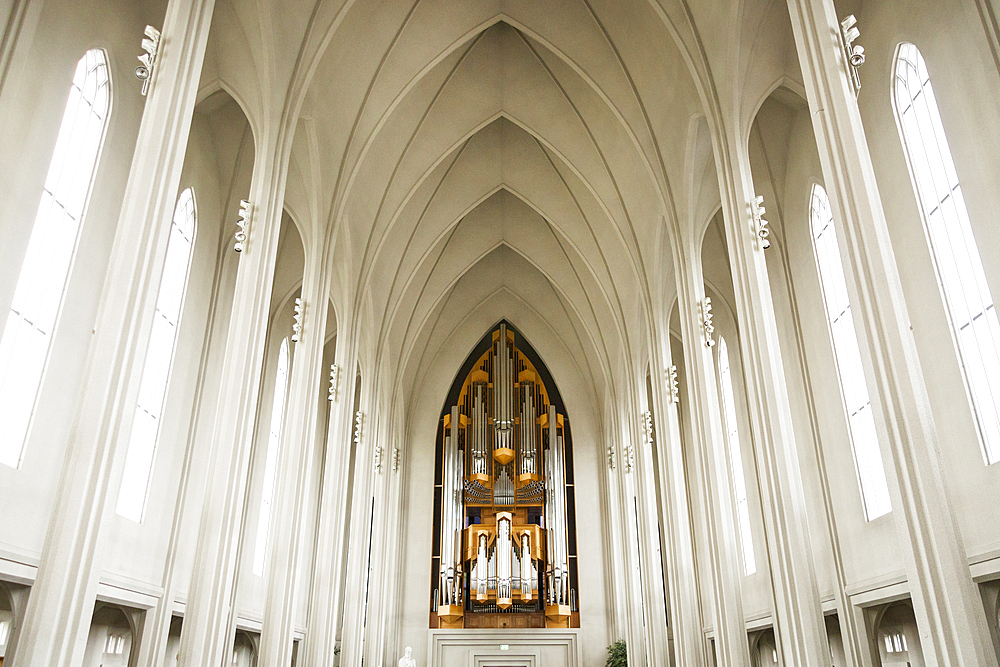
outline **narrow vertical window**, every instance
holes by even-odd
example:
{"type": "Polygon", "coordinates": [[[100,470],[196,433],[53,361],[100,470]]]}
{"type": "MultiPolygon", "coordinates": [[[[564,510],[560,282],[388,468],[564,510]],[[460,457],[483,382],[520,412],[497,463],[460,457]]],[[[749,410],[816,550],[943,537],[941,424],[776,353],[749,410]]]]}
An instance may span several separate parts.
{"type": "Polygon", "coordinates": [[[720,381],[722,397],[723,414],[730,452],[729,456],[734,490],[736,497],[738,526],[741,542],[745,576],[756,572],[755,558],[751,530],[746,486],[741,451],[732,380],[727,345],[725,339],[719,336],[719,347],[720,381]]]}
{"type": "Polygon", "coordinates": [[[78,63],[44,185],[40,202],[0,343],[0,463],[19,467],[44,369],[93,181],[110,110],[110,80],[104,52],[95,48],[86,53],[78,63]]]}
{"type": "Polygon", "coordinates": [[[286,395],[289,360],[288,338],[282,340],[279,351],[271,415],[258,524],[254,554],[253,571],[256,576],[264,576],[265,561],[269,539],[269,530],[279,453],[279,442],[282,426],[286,395]]]}
{"type": "Polygon", "coordinates": [[[116,510],[118,514],[135,522],[142,522],[168,383],[177,337],[177,333],[191,257],[196,221],[194,194],[190,188],[182,192],[177,202],[171,226],[149,342],[145,359],[116,510]]]}
{"type": "Polygon", "coordinates": [[[982,443],[984,456],[988,464],[1000,461],[1000,327],[950,150],[924,59],[914,44],[904,43],[898,47],[894,71],[893,103],[899,129],[949,318],[956,342],[964,378],[982,443]]]}
{"type": "Polygon", "coordinates": [[[838,241],[828,195],[820,185],[814,185],[811,193],[810,206],[811,233],[818,266],[825,310],[832,340],[840,388],[848,418],[850,438],[866,516],[869,521],[892,511],[882,459],[852,314],[838,241]]]}

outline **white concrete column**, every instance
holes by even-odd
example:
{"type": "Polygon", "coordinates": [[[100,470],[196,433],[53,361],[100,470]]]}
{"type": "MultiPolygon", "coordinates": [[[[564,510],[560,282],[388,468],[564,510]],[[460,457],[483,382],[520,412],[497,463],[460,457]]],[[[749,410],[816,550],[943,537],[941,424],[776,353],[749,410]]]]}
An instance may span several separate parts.
{"type": "Polygon", "coordinates": [[[742,575],[736,519],[736,506],[733,498],[728,451],[722,427],[722,419],[712,347],[707,346],[700,310],[705,295],[699,248],[695,246],[678,259],[678,305],[683,339],[688,401],[687,407],[694,439],[692,455],[703,486],[701,514],[706,523],[706,532],[710,542],[709,553],[711,583],[714,608],[712,617],[717,663],[721,667],[751,666],[742,601],[742,575]]]}
{"type": "MultiPolygon", "coordinates": [[[[636,449],[636,462],[632,475],[632,488],[635,495],[636,523],[641,581],[641,601],[646,617],[645,633],[646,651],[646,663],[652,665],[669,665],[664,591],[655,476],[657,472],[652,453],[652,433],[647,437],[643,420],[644,406],[640,406],[641,401],[636,400],[637,427],[635,435],[636,449]]],[[[635,384],[641,384],[633,394],[637,397],[645,393],[645,378],[643,373],[634,379],[635,384]]]]}
{"type": "Polygon", "coordinates": [[[241,540],[245,518],[245,498],[250,456],[254,435],[276,255],[283,208],[287,133],[282,127],[276,135],[263,135],[259,143],[250,195],[253,210],[248,242],[240,257],[211,444],[208,483],[202,506],[192,577],[186,608],[180,648],[180,663],[186,665],[219,666],[231,653],[235,629],[235,593],[242,548],[241,540]]]}
{"type": "MultiPolygon", "coordinates": [[[[380,626],[378,642],[383,652],[388,654],[376,664],[393,664],[402,654],[405,647],[399,643],[404,615],[400,602],[403,598],[405,583],[402,576],[406,563],[405,557],[409,554],[408,543],[402,540],[405,531],[402,524],[405,501],[404,452],[399,448],[397,456],[390,452],[388,472],[388,490],[387,503],[390,508],[390,518],[386,527],[386,533],[390,538],[384,559],[386,569],[385,580],[380,598],[380,626]]],[[[402,422],[401,413],[397,413],[393,426],[393,452],[405,439],[405,426],[402,422]]]]}
{"type": "Polygon", "coordinates": [[[156,297],[212,16],[215,0],[171,0],[167,7],[157,68],[144,113],[124,197],[89,355],[81,400],[68,445],[59,490],[37,576],[30,595],[14,664],[24,667],[74,666],[82,660],[101,572],[100,537],[102,526],[113,519],[120,473],[123,467],[131,423],[156,297]]]}
{"type": "MultiPolygon", "coordinates": [[[[344,565],[346,532],[349,524],[348,493],[350,486],[356,368],[350,343],[350,337],[344,333],[338,333],[336,359],[340,374],[338,391],[335,401],[331,401],[316,542],[317,559],[314,568],[309,607],[309,626],[302,652],[303,665],[328,665],[333,663],[339,622],[343,615],[344,582],[342,576],[344,565]]],[[[338,319],[338,332],[350,332],[350,323],[338,319]]]]}
{"type": "Polygon", "coordinates": [[[795,437],[765,259],[753,225],[750,204],[754,194],[746,143],[741,131],[727,127],[717,136],[716,155],[739,329],[741,355],[750,408],[750,418],[770,564],[776,636],[783,665],[829,665],[831,661],[815,571],[807,518],[806,498],[800,475],[801,466],[795,437]]]}
{"type": "MultiPolygon", "coordinates": [[[[665,561],[668,598],[676,664],[681,667],[707,664],[703,633],[703,614],[698,591],[691,519],[677,404],[671,401],[669,386],[665,385],[662,370],[672,365],[669,332],[665,329],[656,335],[664,350],[663,358],[654,352],[655,367],[651,370],[651,382],[653,389],[658,466],[659,485],[661,490],[660,513],[664,519],[665,561]]],[[[654,346],[658,353],[661,346],[654,346]]]]}
{"type": "MultiPolygon", "coordinates": [[[[833,208],[836,228],[847,260],[845,266],[865,370],[881,442],[894,518],[906,560],[907,576],[925,658],[929,665],[997,665],[981,601],[971,577],[966,554],[944,483],[939,445],[876,181],[858,108],[847,78],[845,59],[838,40],[839,23],[832,0],[788,0],[788,5],[826,186],[833,208]]],[[[862,71],[862,77],[878,76],[886,73],[862,71]]]]}
{"type": "Polygon", "coordinates": [[[360,665],[365,648],[365,626],[366,580],[368,573],[370,550],[374,551],[373,501],[375,486],[375,449],[379,436],[379,421],[371,416],[375,405],[372,373],[369,380],[363,382],[360,406],[360,411],[363,415],[360,440],[356,447],[352,486],[351,519],[348,534],[347,572],[345,586],[341,656],[341,665],[360,665]]]}
{"type": "Polygon", "coordinates": [[[367,605],[367,622],[365,628],[364,663],[379,665],[384,661],[392,664],[399,657],[385,656],[385,639],[386,625],[395,622],[391,617],[393,601],[387,598],[387,592],[394,589],[394,580],[399,568],[394,556],[397,552],[399,532],[396,528],[398,519],[398,475],[394,473],[392,463],[392,430],[389,419],[383,416],[389,413],[386,396],[380,396],[380,407],[374,411],[379,423],[376,432],[378,440],[375,446],[381,448],[381,465],[374,472],[373,491],[375,502],[372,526],[370,577],[367,605]]]}
{"type": "Polygon", "coordinates": [[[632,645],[632,639],[629,634],[632,628],[632,617],[630,611],[630,596],[628,556],[627,550],[628,536],[623,520],[624,512],[620,489],[625,472],[624,463],[624,447],[617,422],[620,417],[615,407],[607,406],[605,410],[605,419],[604,498],[601,504],[605,526],[608,537],[606,565],[606,576],[609,583],[609,597],[612,601],[610,613],[611,640],[625,639],[628,645],[632,645]]]}
{"type": "MultiPolygon", "coordinates": [[[[626,639],[630,661],[639,666],[654,664],[649,653],[649,639],[650,621],[644,597],[644,585],[648,568],[642,568],[641,552],[644,540],[636,517],[640,507],[637,492],[637,475],[641,438],[639,424],[640,410],[633,391],[628,391],[619,404],[614,417],[610,422],[621,440],[619,466],[615,491],[618,495],[619,531],[621,542],[622,569],[624,576],[621,585],[626,601],[626,624],[621,634],[626,639]]],[[[629,388],[635,385],[624,371],[621,379],[629,388]]]]}
{"type": "Polygon", "coordinates": [[[302,329],[299,342],[295,344],[287,405],[281,437],[279,473],[276,489],[277,501],[274,515],[266,573],[267,589],[258,660],[260,665],[289,665],[291,661],[298,583],[304,575],[299,569],[302,539],[306,529],[305,494],[312,471],[314,445],[322,381],[325,377],[323,362],[329,289],[328,264],[321,255],[321,250],[313,246],[306,255],[301,297],[304,303],[302,329]]]}

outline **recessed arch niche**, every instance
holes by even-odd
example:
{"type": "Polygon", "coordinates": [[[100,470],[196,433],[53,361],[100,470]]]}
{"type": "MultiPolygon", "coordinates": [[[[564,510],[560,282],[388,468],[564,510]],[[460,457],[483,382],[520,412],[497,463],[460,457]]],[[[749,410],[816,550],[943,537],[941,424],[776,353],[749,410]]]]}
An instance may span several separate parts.
{"type": "Polygon", "coordinates": [[[448,393],[437,427],[434,488],[434,535],[431,565],[431,628],[579,628],[575,500],[572,443],[569,419],[561,396],[549,370],[527,340],[505,320],[492,327],[475,346],[462,365],[448,393]]]}

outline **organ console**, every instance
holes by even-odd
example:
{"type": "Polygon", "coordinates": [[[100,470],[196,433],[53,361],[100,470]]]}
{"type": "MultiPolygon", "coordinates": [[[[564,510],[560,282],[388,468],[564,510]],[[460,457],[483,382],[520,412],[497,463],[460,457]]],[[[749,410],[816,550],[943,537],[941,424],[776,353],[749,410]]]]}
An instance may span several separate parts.
{"type": "Polygon", "coordinates": [[[554,405],[535,365],[518,345],[514,334],[503,322],[492,333],[489,348],[477,358],[461,384],[457,402],[442,416],[440,440],[439,550],[433,603],[438,627],[578,627],[574,584],[571,580],[566,470],[568,441],[565,416],[554,405]]]}

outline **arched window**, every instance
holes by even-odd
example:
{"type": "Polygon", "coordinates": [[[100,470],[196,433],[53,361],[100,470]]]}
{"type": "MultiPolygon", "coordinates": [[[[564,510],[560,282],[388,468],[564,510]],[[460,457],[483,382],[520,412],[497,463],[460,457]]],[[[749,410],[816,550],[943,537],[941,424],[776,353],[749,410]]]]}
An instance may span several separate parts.
{"type": "Polygon", "coordinates": [[[987,463],[1000,461],[1000,327],[969,218],[968,213],[923,56],[913,44],[903,43],[898,47],[894,69],[893,102],[899,129],[954,336],[968,392],[970,396],[987,463]]]}
{"type": "Polygon", "coordinates": [[[882,459],[852,314],[837,236],[829,200],[826,192],[820,185],[814,185],[811,192],[810,207],[811,230],[823,295],[823,301],[832,339],[840,388],[848,418],[850,437],[867,520],[872,520],[891,511],[891,507],[882,459]]]}
{"type": "Polygon", "coordinates": [[[736,496],[738,526],[741,542],[745,575],[755,574],[756,568],[753,541],[751,530],[746,486],[742,459],[728,350],[725,338],[719,336],[719,368],[723,414],[730,454],[730,460],[733,486],[736,496]]]}
{"type": "Polygon", "coordinates": [[[104,52],[95,48],[87,52],[78,63],[43,189],[40,202],[0,343],[0,462],[13,467],[19,466],[40,386],[53,332],[60,309],[83,217],[90,194],[110,110],[110,88],[109,73],[104,52]]]}
{"type": "Polygon", "coordinates": [[[196,211],[193,191],[189,188],[182,192],[175,207],[156,303],[156,307],[137,400],[116,511],[119,515],[137,522],[141,522],[146,502],[161,418],[175,346],[191,256],[196,223],[196,211]]]}
{"type": "Polygon", "coordinates": [[[267,449],[253,565],[253,573],[263,577],[269,536],[269,530],[279,453],[279,442],[282,426],[285,403],[289,362],[289,350],[288,339],[284,338],[281,343],[279,351],[267,449]]]}

